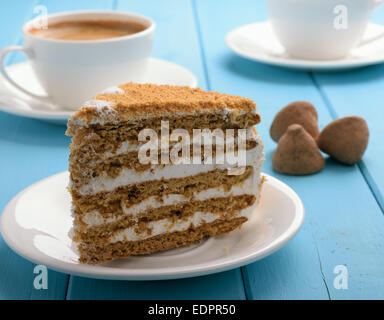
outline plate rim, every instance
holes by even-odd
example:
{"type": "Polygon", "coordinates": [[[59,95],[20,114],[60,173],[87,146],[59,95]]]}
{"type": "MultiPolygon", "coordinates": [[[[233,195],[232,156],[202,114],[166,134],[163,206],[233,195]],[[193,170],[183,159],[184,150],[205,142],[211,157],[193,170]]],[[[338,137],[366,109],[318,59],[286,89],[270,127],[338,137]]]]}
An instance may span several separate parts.
{"type": "MultiPolygon", "coordinates": [[[[344,59],[336,60],[308,60],[291,58],[293,59],[286,59],[267,55],[253,54],[251,55],[240,49],[235,45],[231,39],[233,38],[235,33],[244,28],[264,24],[271,24],[268,20],[266,21],[261,21],[239,26],[227,32],[225,36],[225,42],[228,48],[235,53],[249,60],[258,62],[270,65],[299,70],[314,70],[318,71],[350,69],[382,63],[384,62],[384,55],[381,57],[371,58],[367,58],[363,60],[348,60],[344,59]]],[[[368,25],[372,25],[384,27],[384,25],[371,22],[368,25]]]]}
{"type": "MultiPolygon", "coordinates": [[[[13,108],[4,103],[0,102],[0,111],[10,114],[27,118],[49,121],[67,121],[68,119],[75,111],[66,111],[64,110],[50,111],[34,109],[27,109],[13,108]]],[[[191,80],[190,88],[196,88],[198,84],[198,80],[196,76],[192,71],[185,67],[181,65],[174,62],[163,59],[153,57],[149,57],[150,61],[153,63],[160,63],[165,64],[174,68],[178,68],[182,72],[186,73],[191,80]]],[[[22,68],[26,65],[30,64],[30,62],[27,61],[13,64],[6,67],[6,70],[12,72],[12,69],[22,68]]],[[[20,95],[11,95],[18,98],[22,97],[20,95]]],[[[5,88],[6,83],[2,84],[5,88]]],[[[2,77],[0,81],[4,81],[2,77]]]]}
{"type": "Polygon", "coordinates": [[[0,217],[0,232],[7,245],[16,253],[27,260],[37,264],[42,264],[53,270],[66,274],[97,279],[120,280],[165,280],[196,277],[231,270],[251,263],[264,258],[278,250],[291,240],[298,232],[303,224],[305,216],[305,208],[300,198],[294,190],[282,181],[270,175],[263,173],[267,180],[265,183],[271,182],[273,186],[277,185],[292,199],[295,204],[295,215],[292,222],[282,234],[262,249],[236,258],[235,263],[230,260],[222,263],[218,266],[212,261],[207,267],[204,263],[193,266],[193,270],[188,270],[189,266],[178,267],[177,270],[170,271],[165,269],[160,272],[153,273],[153,269],[145,269],[144,271],[139,269],[116,269],[109,267],[97,265],[73,264],[51,257],[39,251],[40,256],[36,257],[34,254],[23,251],[23,246],[19,244],[10,237],[5,230],[8,221],[13,222],[14,216],[14,205],[22,195],[38,185],[67,174],[69,173],[65,171],[47,177],[36,182],[24,189],[11,199],[4,209],[0,217]],[[142,271],[139,275],[131,272],[142,271]],[[120,270],[114,274],[113,270],[120,270]]]}

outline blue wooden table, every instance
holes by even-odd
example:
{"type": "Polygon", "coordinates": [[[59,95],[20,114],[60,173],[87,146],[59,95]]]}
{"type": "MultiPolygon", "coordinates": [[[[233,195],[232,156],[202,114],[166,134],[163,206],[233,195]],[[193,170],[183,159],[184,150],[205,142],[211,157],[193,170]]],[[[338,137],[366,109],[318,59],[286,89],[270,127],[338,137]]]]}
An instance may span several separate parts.
{"type": "MultiPolygon", "coordinates": [[[[291,71],[248,61],[231,53],[224,43],[224,35],[234,27],[267,19],[264,0],[147,0],[143,1],[127,0],[45,0],[39,1],[21,0],[0,2],[0,46],[22,43],[20,27],[33,16],[35,6],[41,4],[47,7],[49,13],[85,9],[108,9],[137,12],[152,17],[158,24],[153,55],[185,66],[196,74],[201,88],[246,96],[257,101],[263,122],[258,128],[264,141],[266,157],[264,171],[286,182],[299,194],[305,205],[307,216],[302,230],[289,244],[269,257],[242,268],[209,276],[180,280],[149,282],[95,280],[62,274],[49,270],[47,290],[36,290],[33,285],[35,266],[12,252],[0,237],[0,299],[384,299],[384,117],[384,64],[347,72],[331,73],[308,73],[291,71]],[[369,146],[362,162],[354,166],[345,166],[328,159],[324,170],[319,174],[303,177],[281,176],[272,170],[271,160],[275,144],[269,136],[268,131],[273,117],[280,108],[293,100],[309,100],[317,107],[321,129],[334,118],[349,115],[360,115],[367,120],[371,133],[369,146]],[[345,266],[348,273],[348,289],[341,289],[333,284],[337,275],[334,271],[338,265],[345,266]]],[[[65,128],[0,112],[0,212],[14,195],[36,181],[67,169],[69,139],[64,134],[65,128]]],[[[384,8],[375,13],[374,22],[384,24],[384,8]]],[[[24,60],[20,55],[10,55],[7,63],[12,64],[24,60]]]]}

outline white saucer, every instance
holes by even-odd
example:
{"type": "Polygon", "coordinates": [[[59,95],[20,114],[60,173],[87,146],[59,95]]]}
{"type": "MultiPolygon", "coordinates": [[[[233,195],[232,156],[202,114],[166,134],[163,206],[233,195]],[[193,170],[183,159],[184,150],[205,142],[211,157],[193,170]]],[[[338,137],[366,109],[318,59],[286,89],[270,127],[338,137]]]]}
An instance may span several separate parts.
{"type": "Polygon", "coordinates": [[[71,227],[71,203],[70,196],[66,190],[68,182],[68,172],[63,172],[40,181],[24,190],[11,200],[0,217],[0,230],[4,239],[11,248],[20,255],[37,264],[43,264],[50,268],[61,272],[93,278],[131,280],[156,280],[181,278],[205,275],[235,268],[263,258],[277,250],[289,241],[299,231],[304,219],[304,208],[300,199],[294,191],[283,183],[275,178],[268,176],[263,188],[260,205],[256,210],[252,219],[242,226],[240,230],[215,238],[211,238],[198,244],[151,255],[131,257],[113,261],[100,265],[89,265],[77,263],[77,255],[72,249],[68,232],[71,227]]]}
{"type": "MultiPolygon", "coordinates": [[[[66,124],[68,119],[73,112],[64,109],[52,110],[42,106],[40,103],[28,97],[11,87],[0,76],[0,111],[25,117],[32,118],[59,124],[66,124]]],[[[185,68],[173,63],[161,59],[151,58],[149,65],[146,83],[177,85],[189,86],[193,88],[197,86],[197,80],[194,74],[185,68]]],[[[11,65],[7,67],[7,71],[14,80],[28,90],[38,94],[44,94],[43,90],[39,84],[28,62],[11,65]]]]}
{"type": "MultiPolygon", "coordinates": [[[[349,55],[344,59],[319,61],[297,59],[289,56],[276,37],[269,22],[259,22],[242,26],[232,30],[226,36],[226,43],[231,50],[243,57],[256,61],[272,65],[309,71],[322,71],[333,70],[350,69],[384,62],[384,36],[368,44],[353,49],[349,55]]],[[[362,41],[373,38],[384,32],[384,26],[370,23],[367,28],[362,41]]]]}

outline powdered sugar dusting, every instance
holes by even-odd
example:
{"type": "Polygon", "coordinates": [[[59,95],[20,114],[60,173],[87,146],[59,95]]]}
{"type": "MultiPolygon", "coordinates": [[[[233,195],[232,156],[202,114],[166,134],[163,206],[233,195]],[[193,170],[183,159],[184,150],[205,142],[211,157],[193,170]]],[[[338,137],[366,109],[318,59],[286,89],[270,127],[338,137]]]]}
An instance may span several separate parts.
{"type": "Polygon", "coordinates": [[[124,94],[124,90],[123,90],[120,88],[116,86],[112,86],[114,87],[110,87],[106,88],[103,92],[102,90],[102,94],[124,94]]]}
{"type": "Polygon", "coordinates": [[[84,103],[83,106],[90,107],[101,110],[105,108],[109,108],[114,106],[114,103],[109,101],[93,99],[91,100],[89,100],[84,103]]]}
{"type": "MultiPolygon", "coordinates": [[[[94,99],[86,101],[83,105],[83,107],[88,107],[92,108],[96,111],[97,115],[97,118],[90,121],[85,125],[96,123],[102,124],[102,125],[109,121],[116,118],[117,114],[115,108],[114,110],[115,103],[109,101],[94,99]]],[[[83,125],[80,123],[76,124],[79,125],[83,125]]]]}
{"type": "MultiPolygon", "coordinates": [[[[94,108],[101,116],[110,116],[114,114],[115,112],[114,108],[113,110],[114,103],[109,101],[93,99],[91,100],[89,100],[84,103],[83,106],[88,107],[94,108]]],[[[104,122],[103,118],[102,120],[101,118],[99,122],[104,122]]]]}

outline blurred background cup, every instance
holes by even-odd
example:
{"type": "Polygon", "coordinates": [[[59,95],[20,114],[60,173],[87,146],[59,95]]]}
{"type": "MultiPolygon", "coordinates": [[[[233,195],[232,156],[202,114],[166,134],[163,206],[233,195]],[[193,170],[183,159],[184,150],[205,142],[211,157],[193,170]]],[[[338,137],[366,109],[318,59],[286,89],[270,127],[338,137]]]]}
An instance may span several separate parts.
{"type": "Polygon", "coordinates": [[[106,88],[112,86],[130,81],[139,82],[144,80],[151,52],[155,27],[155,22],[146,17],[135,14],[109,11],[83,11],[79,12],[70,12],[48,15],[47,19],[48,27],[50,23],[91,20],[100,21],[136,22],[146,26],[144,30],[134,34],[120,37],[97,40],[62,40],[42,38],[32,34],[28,31],[40,24],[40,17],[27,22],[22,29],[25,46],[12,46],[4,48],[0,53],[0,71],[8,83],[25,94],[44,103],[51,103],[62,108],[75,110],[80,107],[82,103],[106,88]],[[47,95],[41,96],[27,91],[9,77],[4,66],[4,60],[7,54],[13,51],[21,51],[26,55],[36,76],[47,95]]]}
{"type": "Polygon", "coordinates": [[[291,56],[302,59],[317,60],[322,60],[341,59],[347,55],[353,47],[357,46],[363,35],[371,16],[372,11],[381,4],[384,0],[267,0],[267,6],[268,14],[273,30],[281,43],[291,56]]]}

